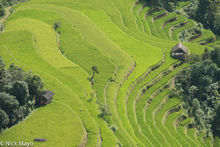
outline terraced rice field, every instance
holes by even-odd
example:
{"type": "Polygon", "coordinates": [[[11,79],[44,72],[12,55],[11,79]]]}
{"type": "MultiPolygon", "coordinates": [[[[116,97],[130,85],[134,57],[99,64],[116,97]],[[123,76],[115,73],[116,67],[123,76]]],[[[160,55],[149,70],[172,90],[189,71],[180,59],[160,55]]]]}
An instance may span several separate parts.
{"type": "MultiPolygon", "coordinates": [[[[23,121],[9,129],[5,130],[0,136],[0,140],[4,141],[11,140],[17,141],[21,140],[32,142],[34,138],[46,138],[48,142],[42,143],[33,142],[38,147],[58,147],[63,146],[67,147],[84,146],[94,147],[99,146],[107,147],[122,146],[128,147],[143,146],[213,146],[213,140],[204,138],[205,133],[198,133],[195,128],[188,129],[187,125],[190,119],[178,121],[180,116],[185,115],[181,108],[181,98],[171,96],[170,91],[172,79],[178,71],[187,66],[187,64],[182,64],[170,57],[170,49],[179,42],[178,38],[179,32],[194,26],[194,22],[176,14],[150,8],[147,4],[138,3],[134,0],[73,0],[31,0],[14,6],[15,10],[4,23],[5,29],[0,35],[0,55],[7,64],[14,62],[15,64],[40,75],[45,83],[46,87],[55,93],[52,103],[35,111],[23,121]],[[101,105],[108,108],[111,114],[104,119],[98,117],[101,105]],[[92,75],[91,66],[97,66],[99,73],[95,75],[95,82],[93,86],[87,79],[92,75]],[[60,35],[52,28],[56,21],[61,22],[60,35]],[[116,127],[113,132],[112,126],[116,127]]],[[[215,41],[215,36],[205,29],[202,35],[190,43],[185,43],[191,53],[201,54],[209,44],[200,45],[199,43],[211,38],[215,41]]]]}

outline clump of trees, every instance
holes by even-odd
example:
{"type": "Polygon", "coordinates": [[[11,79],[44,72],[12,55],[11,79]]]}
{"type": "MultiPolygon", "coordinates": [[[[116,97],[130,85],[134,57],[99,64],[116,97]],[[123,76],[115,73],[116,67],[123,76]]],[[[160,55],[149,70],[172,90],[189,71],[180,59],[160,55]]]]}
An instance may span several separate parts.
{"type": "Polygon", "coordinates": [[[213,62],[213,58],[214,52],[210,53],[207,48],[200,58],[201,60],[197,62],[192,64],[187,68],[183,69],[180,73],[176,75],[175,79],[175,83],[174,92],[179,95],[183,97],[183,102],[182,106],[186,111],[190,117],[194,118],[194,123],[195,127],[199,130],[207,130],[207,136],[212,136],[212,135],[220,137],[220,80],[220,68],[213,62]]]}
{"type": "Polygon", "coordinates": [[[8,7],[13,5],[19,3],[27,1],[28,0],[0,0],[0,17],[4,15],[5,13],[5,7],[8,7]]]}
{"type": "Polygon", "coordinates": [[[219,46],[215,46],[213,52],[211,52],[211,56],[214,63],[215,62],[218,66],[219,68],[220,66],[220,44],[219,46]]]}
{"type": "Polygon", "coordinates": [[[0,58],[0,131],[3,129],[10,127],[15,124],[17,123],[27,116],[35,107],[35,103],[38,99],[39,95],[43,90],[44,84],[41,79],[38,75],[34,75],[30,72],[26,72],[21,68],[12,64],[7,68],[6,67],[1,57],[0,58]]]}
{"type": "Polygon", "coordinates": [[[6,6],[11,6],[15,4],[27,1],[29,0],[1,0],[1,3],[2,5],[8,7],[6,6]]]}
{"type": "Polygon", "coordinates": [[[210,29],[217,34],[220,35],[220,0],[196,0],[199,1],[198,7],[196,12],[194,16],[192,16],[195,20],[202,23],[205,28],[209,28],[210,29]]]}

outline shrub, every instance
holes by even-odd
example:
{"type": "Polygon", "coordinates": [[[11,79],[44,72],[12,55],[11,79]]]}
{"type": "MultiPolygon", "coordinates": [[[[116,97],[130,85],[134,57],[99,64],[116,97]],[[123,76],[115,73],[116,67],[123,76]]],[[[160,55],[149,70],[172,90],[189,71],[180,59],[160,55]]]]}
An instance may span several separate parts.
{"type": "Polygon", "coordinates": [[[117,126],[113,125],[109,127],[111,128],[110,129],[114,132],[118,131],[117,130],[117,126]]]}
{"type": "Polygon", "coordinates": [[[202,58],[198,55],[194,54],[189,54],[188,56],[187,54],[186,61],[187,62],[191,64],[193,64],[200,61],[201,59],[202,58]]]}
{"type": "Polygon", "coordinates": [[[54,21],[53,28],[53,29],[59,33],[60,33],[59,29],[61,28],[61,22],[57,21],[55,23],[54,21]]]}
{"type": "Polygon", "coordinates": [[[1,128],[6,128],[9,122],[9,118],[7,114],[6,114],[4,110],[0,109],[0,128],[3,129],[1,128]]]}

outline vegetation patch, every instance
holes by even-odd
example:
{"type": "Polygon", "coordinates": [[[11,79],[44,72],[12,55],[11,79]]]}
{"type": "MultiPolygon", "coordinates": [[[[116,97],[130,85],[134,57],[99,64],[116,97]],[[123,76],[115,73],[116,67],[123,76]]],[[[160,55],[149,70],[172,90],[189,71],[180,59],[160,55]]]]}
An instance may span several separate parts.
{"type": "Polygon", "coordinates": [[[53,95],[49,95],[48,91],[44,91],[44,84],[40,77],[38,75],[34,75],[31,71],[27,72],[23,71],[23,69],[19,67],[12,64],[7,68],[4,63],[1,57],[0,58],[0,112],[0,117],[1,121],[0,128],[2,130],[6,128],[8,128],[14,125],[25,118],[27,116],[34,110],[34,108],[38,107],[42,105],[50,103],[52,96],[53,95]]]}

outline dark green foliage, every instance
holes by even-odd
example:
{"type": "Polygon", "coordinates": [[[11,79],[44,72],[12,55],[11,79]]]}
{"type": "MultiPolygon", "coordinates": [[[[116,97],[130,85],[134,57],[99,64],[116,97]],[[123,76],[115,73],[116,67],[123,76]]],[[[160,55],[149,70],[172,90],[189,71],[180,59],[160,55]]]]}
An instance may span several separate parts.
{"type": "Polygon", "coordinates": [[[13,125],[17,123],[27,116],[34,108],[35,101],[38,102],[39,98],[40,97],[38,97],[43,90],[44,85],[40,77],[36,75],[32,75],[32,73],[23,71],[23,69],[19,67],[12,64],[7,68],[6,68],[4,63],[0,57],[0,122],[1,120],[0,129],[1,130],[7,127],[11,127],[13,125]]]}
{"type": "Polygon", "coordinates": [[[178,5],[178,2],[182,1],[186,1],[184,0],[139,0],[139,2],[147,2],[147,4],[152,6],[154,7],[163,8],[169,11],[174,11],[178,5]]]}
{"type": "Polygon", "coordinates": [[[207,134],[211,134],[217,132],[219,133],[219,116],[220,96],[220,68],[216,67],[218,66],[210,60],[210,55],[207,49],[206,49],[204,54],[202,55],[203,61],[190,65],[190,67],[183,70],[175,77],[175,86],[174,91],[179,95],[183,97],[183,108],[187,111],[189,116],[194,118],[194,124],[198,130],[203,130],[203,129],[207,130],[207,134]]]}
{"type": "Polygon", "coordinates": [[[92,68],[92,76],[89,78],[88,79],[91,83],[93,86],[95,82],[94,79],[95,74],[98,74],[99,73],[98,68],[97,66],[92,66],[91,70],[92,68]]]}
{"type": "Polygon", "coordinates": [[[60,33],[61,23],[62,22],[57,21],[55,23],[54,21],[53,29],[59,33],[60,33]]]}
{"type": "Polygon", "coordinates": [[[0,6],[0,17],[4,15],[5,15],[5,9],[3,5],[1,3],[0,6]]]}
{"type": "Polygon", "coordinates": [[[216,114],[218,114],[214,117],[214,121],[212,123],[212,130],[214,130],[213,134],[216,136],[220,137],[220,106],[219,104],[216,114]]]}
{"type": "Polygon", "coordinates": [[[211,54],[213,60],[218,66],[219,68],[220,66],[220,46],[216,46],[215,48],[214,46],[214,50],[211,54]]]}
{"type": "Polygon", "coordinates": [[[0,3],[0,17],[4,15],[5,15],[5,7],[8,7],[18,3],[28,1],[26,0],[1,0],[0,3]]]}
{"type": "Polygon", "coordinates": [[[100,119],[101,118],[104,119],[108,124],[109,122],[109,117],[112,115],[109,110],[107,106],[108,105],[102,104],[98,105],[100,106],[100,111],[102,112],[98,115],[100,119]]]}
{"type": "Polygon", "coordinates": [[[198,9],[194,18],[199,22],[201,22],[204,26],[205,28],[209,28],[214,32],[217,34],[220,34],[220,0],[199,0],[199,2],[198,9]]]}
{"type": "Polygon", "coordinates": [[[114,132],[118,131],[117,130],[117,126],[113,125],[109,127],[111,128],[110,129],[114,132]]]}
{"type": "Polygon", "coordinates": [[[33,75],[28,75],[26,80],[24,81],[27,82],[29,90],[31,96],[34,97],[38,96],[39,92],[41,92],[43,90],[44,84],[40,77],[37,75],[31,76],[33,75]]]}
{"type": "Polygon", "coordinates": [[[5,65],[1,57],[0,58],[0,70],[4,68],[5,65]]]}
{"type": "MultiPolygon", "coordinates": [[[[217,12],[215,14],[215,18],[213,23],[214,27],[213,25],[214,28],[214,32],[215,30],[216,34],[220,34],[220,8],[218,8],[217,12]]],[[[219,3],[220,5],[220,2],[219,3]]]]}
{"type": "Polygon", "coordinates": [[[9,118],[7,114],[6,114],[4,110],[0,109],[0,128],[6,128],[9,122],[9,118]]]}
{"type": "Polygon", "coordinates": [[[211,55],[208,49],[209,48],[205,48],[205,50],[203,54],[202,55],[202,60],[211,59],[211,55]]]}
{"type": "Polygon", "coordinates": [[[187,62],[191,64],[193,64],[197,62],[201,61],[201,57],[199,55],[193,54],[189,54],[188,56],[187,54],[186,61],[187,62]]]}
{"type": "Polygon", "coordinates": [[[11,6],[18,3],[28,1],[26,0],[3,0],[1,1],[2,5],[6,7],[11,6]]]}
{"type": "Polygon", "coordinates": [[[18,108],[19,107],[19,103],[16,98],[17,97],[8,94],[4,92],[1,92],[0,95],[0,105],[1,109],[3,109],[7,114],[11,114],[9,113],[13,112],[13,110],[18,108]]]}
{"type": "Polygon", "coordinates": [[[26,83],[22,81],[18,81],[13,84],[13,85],[10,93],[16,97],[20,104],[21,105],[23,105],[27,103],[29,99],[30,95],[29,96],[29,91],[27,83],[26,83]]]}
{"type": "Polygon", "coordinates": [[[19,109],[19,103],[17,99],[15,99],[17,98],[4,92],[1,92],[0,95],[0,105],[1,109],[5,111],[9,117],[9,126],[11,126],[16,123],[18,122],[18,121],[17,117],[18,118],[17,114],[19,109]]]}

